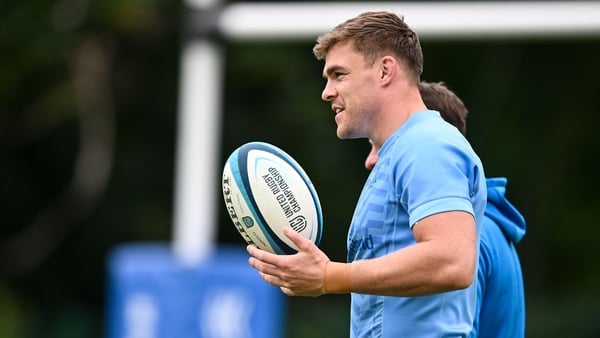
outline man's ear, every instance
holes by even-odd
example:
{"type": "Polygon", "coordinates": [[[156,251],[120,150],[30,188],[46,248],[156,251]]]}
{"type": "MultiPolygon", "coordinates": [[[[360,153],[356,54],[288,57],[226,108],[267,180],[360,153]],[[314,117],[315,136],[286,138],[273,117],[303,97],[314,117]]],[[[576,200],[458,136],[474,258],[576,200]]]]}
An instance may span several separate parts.
{"type": "Polygon", "coordinates": [[[398,64],[397,60],[391,56],[383,56],[380,61],[380,78],[381,82],[385,85],[389,84],[396,75],[398,64]]]}

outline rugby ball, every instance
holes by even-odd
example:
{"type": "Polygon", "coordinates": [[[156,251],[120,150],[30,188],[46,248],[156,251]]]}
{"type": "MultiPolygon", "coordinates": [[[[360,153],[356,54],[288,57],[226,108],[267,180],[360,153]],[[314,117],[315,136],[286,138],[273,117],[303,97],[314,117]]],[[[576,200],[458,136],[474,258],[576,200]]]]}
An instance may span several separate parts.
{"type": "Polygon", "coordinates": [[[299,249],[283,233],[284,227],[290,227],[303,236],[318,245],[322,234],[322,210],[316,191],[307,174],[292,157],[276,146],[262,142],[249,142],[232,151],[224,166],[222,180],[222,188],[226,209],[236,228],[246,242],[259,248],[277,254],[294,254],[299,249]]]}

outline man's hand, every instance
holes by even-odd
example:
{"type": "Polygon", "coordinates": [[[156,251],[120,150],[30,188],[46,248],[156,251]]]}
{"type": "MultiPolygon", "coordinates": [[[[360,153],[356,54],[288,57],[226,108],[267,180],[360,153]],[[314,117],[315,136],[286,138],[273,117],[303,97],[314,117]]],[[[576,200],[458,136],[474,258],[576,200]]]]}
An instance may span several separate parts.
{"type": "Polygon", "coordinates": [[[303,237],[292,229],[288,227],[284,229],[284,233],[299,249],[298,253],[291,255],[276,255],[250,245],[246,248],[250,255],[249,264],[259,271],[261,277],[269,284],[280,287],[283,293],[290,296],[319,296],[325,293],[324,287],[325,271],[330,260],[313,242],[303,237]]]}

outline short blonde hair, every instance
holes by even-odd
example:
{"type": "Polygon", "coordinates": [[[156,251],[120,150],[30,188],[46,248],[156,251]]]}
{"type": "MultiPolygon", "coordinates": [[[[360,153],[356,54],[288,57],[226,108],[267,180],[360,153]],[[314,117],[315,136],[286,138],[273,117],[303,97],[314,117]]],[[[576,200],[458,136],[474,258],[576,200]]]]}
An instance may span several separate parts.
{"type": "Polygon", "coordinates": [[[313,49],[314,56],[320,60],[324,60],[328,52],[334,45],[344,42],[351,42],[355,50],[363,55],[366,61],[372,64],[379,57],[390,54],[398,59],[403,60],[416,81],[419,81],[423,68],[423,55],[419,39],[416,33],[404,22],[404,18],[393,13],[382,11],[376,12],[365,12],[336,26],[332,31],[318,37],[317,42],[313,49]]]}

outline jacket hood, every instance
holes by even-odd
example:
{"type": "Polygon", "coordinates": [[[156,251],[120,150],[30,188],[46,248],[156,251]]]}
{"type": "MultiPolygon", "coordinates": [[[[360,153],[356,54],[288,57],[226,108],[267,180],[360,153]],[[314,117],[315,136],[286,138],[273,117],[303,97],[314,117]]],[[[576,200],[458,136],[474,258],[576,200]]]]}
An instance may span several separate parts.
{"type": "Polygon", "coordinates": [[[507,178],[501,177],[496,178],[489,178],[486,180],[487,188],[487,205],[485,211],[485,215],[495,222],[499,226],[506,237],[513,243],[517,243],[522,239],[526,232],[526,223],[523,216],[508,200],[505,196],[507,182],[507,178]]]}

